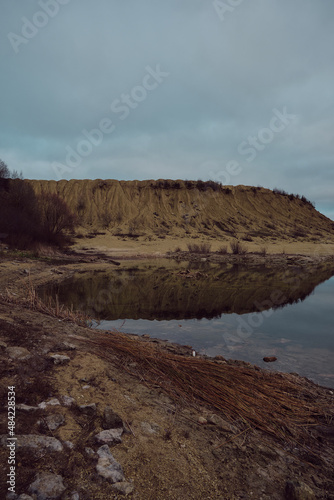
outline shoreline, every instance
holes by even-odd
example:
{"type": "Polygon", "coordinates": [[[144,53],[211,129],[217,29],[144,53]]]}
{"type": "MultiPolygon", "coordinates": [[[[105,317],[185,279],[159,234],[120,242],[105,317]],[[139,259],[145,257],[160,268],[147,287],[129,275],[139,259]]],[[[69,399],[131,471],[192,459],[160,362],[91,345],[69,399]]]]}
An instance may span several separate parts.
{"type": "MultiPolygon", "coordinates": [[[[110,268],[110,260],[113,256],[87,256],[67,255],[44,261],[21,258],[0,261],[0,290],[11,295],[12,303],[0,299],[1,354],[4,364],[1,397],[8,385],[16,385],[18,405],[36,408],[38,404],[56,397],[61,405],[29,410],[21,409],[17,411],[17,433],[57,439],[63,448],[63,452],[45,452],[43,456],[26,446],[18,449],[21,465],[17,472],[17,493],[28,493],[36,472],[52,469],[52,473],[60,475],[66,488],[63,498],[72,498],[65,492],[78,491],[80,498],[85,498],[83,488],[95,499],[118,498],[120,487],[131,498],[143,499],[224,498],[231,500],[248,497],[250,491],[260,492],[263,499],[284,500],[288,483],[300,482],[312,490],[316,498],[328,498],[334,484],[330,478],[334,462],[334,418],[333,391],[297,375],[270,372],[245,362],[192,356],[192,347],[129,334],[112,335],[102,331],[96,331],[22,305],[27,287],[60,280],[79,270],[110,268]],[[108,404],[123,421],[122,443],[108,443],[113,456],[122,466],[124,473],[123,481],[112,483],[97,474],[98,455],[101,445],[94,436],[103,431],[108,404]],[[301,419],[302,427],[286,419],[286,431],[280,436],[270,431],[276,427],[274,414],[284,411],[284,404],[296,409],[295,419],[301,419]],[[225,401],[223,385],[219,385],[221,394],[217,400],[203,398],[211,382],[215,388],[215,377],[226,377],[236,386],[225,401]],[[37,422],[54,421],[56,414],[62,414],[62,424],[52,431],[37,422]],[[172,375],[189,369],[186,386],[172,375]],[[80,407],[95,404],[95,409],[90,416],[81,412],[80,407]],[[304,414],[306,406],[318,405],[314,416],[304,414]],[[265,397],[267,408],[255,409],[260,397],[265,397]],[[242,414],[254,405],[255,420],[242,414]],[[210,372],[217,373],[201,386],[202,376],[210,372]],[[74,404],[68,408],[63,402],[65,396],[73,398],[74,404]],[[284,393],[288,397],[282,407],[279,402],[284,393]],[[205,369],[198,382],[194,374],[205,369]],[[270,418],[271,404],[276,408],[270,418]],[[93,450],[89,458],[85,448],[93,450]],[[32,470],[30,462],[33,457],[35,465],[32,470]]],[[[275,267],[298,266],[303,269],[332,263],[332,258],[322,257],[318,259],[284,255],[265,258],[275,267]]],[[[6,451],[0,447],[1,459],[6,451]]]]}

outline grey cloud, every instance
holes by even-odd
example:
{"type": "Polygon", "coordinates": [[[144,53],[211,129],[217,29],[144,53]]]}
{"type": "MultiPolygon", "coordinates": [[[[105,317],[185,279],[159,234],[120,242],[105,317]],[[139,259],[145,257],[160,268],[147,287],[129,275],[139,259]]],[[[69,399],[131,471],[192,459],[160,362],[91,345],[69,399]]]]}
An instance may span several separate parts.
{"type": "Polygon", "coordinates": [[[221,21],[211,2],[146,0],[137,2],[70,0],[44,27],[15,53],[7,37],[8,32],[21,33],[23,16],[31,20],[44,0],[32,1],[2,5],[0,55],[2,59],[0,141],[0,155],[13,169],[23,169],[25,177],[55,178],[52,162],[64,163],[68,146],[75,149],[82,138],[82,129],[95,129],[103,118],[113,119],[116,127],[114,133],[105,135],[101,144],[68,173],[67,178],[101,177],[132,178],[168,177],[207,178],[210,174],[205,165],[210,161],[220,172],[229,160],[238,161],[242,167],[241,174],[230,179],[233,184],[262,184],[308,195],[331,211],[333,181],[334,79],[333,51],[334,39],[334,3],[330,0],[295,0],[259,0],[241,3],[221,21]],[[273,108],[281,109],[285,107],[298,118],[278,135],[249,163],[238,151],[239,144],[269,125],[273,108]],[[111,103],[141,84],[147,65],[154,67],[159,64],[170,76],[122,120],[110,110],[111,103]]]}

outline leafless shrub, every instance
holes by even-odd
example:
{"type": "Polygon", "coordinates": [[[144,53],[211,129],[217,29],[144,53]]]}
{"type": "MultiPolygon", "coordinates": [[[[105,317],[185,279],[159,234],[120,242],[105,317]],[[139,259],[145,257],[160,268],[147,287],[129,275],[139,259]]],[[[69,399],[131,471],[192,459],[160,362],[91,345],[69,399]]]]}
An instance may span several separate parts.
{"type": "Polygon", "coordinates": [[[112,221],[112,216],[110,212],[111,211],[106,210],[100,215],[100,219],[102,223],[103,228],[106,229],[107,229],[112,221]]]}
{"type": "Polygon", "coordinates": [[[199,244],[195,243],[188,243],[187,246],[188,250],[190,253],[205,254],[210,253],[211,248],[211,244],[207,243],[203,243],[199,244]]]}
{"type": "Polygon", "coordinates": [[[38,204],[41,227],[46,241],[53,243],[60,243],[66,240],[64,235],[64,231],[73,231],[74,227],[77,222],[76,218],[69,208],[65,201],[56,194],[52,193],[43,192],[38,198],[38,204]]]}
{"type": "Polygon", "coordinates": [[[294,238],[302,237],[306,237],[307,234],[306,231],[300,228],[296,228],[291,232],[291,236],[294,238]]]}
{"type": "Polygon", "coordinates": [[[260,254],[264,256],[267,254],[267,248],[264,246],[263,245],[260,249],[260,254]]]}
{"type": "Polygon", "coordinates": [[[238,240],[234,240],[236,241],[232,241],[230,245],[231,246],[231,250],[233,254],[237,254],[242,255],[247,253],[248,252],[247,248],[243,243],[238,240]]]}

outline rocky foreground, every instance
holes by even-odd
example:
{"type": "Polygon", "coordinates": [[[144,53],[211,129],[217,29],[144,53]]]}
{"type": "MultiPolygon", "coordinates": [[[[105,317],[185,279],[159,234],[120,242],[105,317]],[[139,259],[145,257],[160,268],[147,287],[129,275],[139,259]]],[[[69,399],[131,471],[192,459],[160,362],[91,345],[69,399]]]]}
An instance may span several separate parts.
{"type": "MultiPolygon", "coordinates": [[[[321,414],[311,414],[312,424],[296,426],[275,436],[242,419],[236,414],[228,417],[196,396],[181,398],[168,373],[154,377],[129,350],[128,356],[112,347],[101,347],[100,338],[113,338],[112,334],[97,333],[89,328],[31,309],[21,301],[22,281],[29,278],[25,274],[26,262],[17,261],[12,267],[5,261],[1,262],[0,336],[1,381],[0,450],[2,467],[1,498],[26,500],[30,498],[72,500],[121,498],[125,496],[138,499],[272,499],[334,499],[334,424],[334,391],[317,385],[294,374],[274,374],[242,362],[220,359],[204,362],[216,367],[225,366],[249,378],[249,397],[256,393],[255,380],[260,376],[264,384],[287,385],[302,408],[325,407],[321,414]],[[8,477],[10,456],[7,401],[9,388],[15,392],[15,473],[8,477]],[[15,493],[8,490],[12,478],[15,493]],[[5,292],[6,288],[10,290],[11,302],[5,292]]],[[[177,362],[181,359],[192,361],[190,346],[177,346],[145,337],[128,336],[135,353],[155,348],[177,362]]],[[[39,262],[30,266],[36,270],[36,282],[46,272],[50,274],[50,266],[39,262]]],[[[189,395],[195,393],[189,379],[189,395]]],[[[57,266],[52,268],[56,276],[57,266]]]]}

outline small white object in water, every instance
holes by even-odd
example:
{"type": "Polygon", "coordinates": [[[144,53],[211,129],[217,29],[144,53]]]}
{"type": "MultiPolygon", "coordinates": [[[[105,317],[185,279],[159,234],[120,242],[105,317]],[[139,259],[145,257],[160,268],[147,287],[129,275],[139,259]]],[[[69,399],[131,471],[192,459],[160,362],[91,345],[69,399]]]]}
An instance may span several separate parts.
{"type": "Polygon", "coordinates": [[[193,349],[192,354],[195,358],[196,354],[196,351],[194,350],[193,349]]]}

